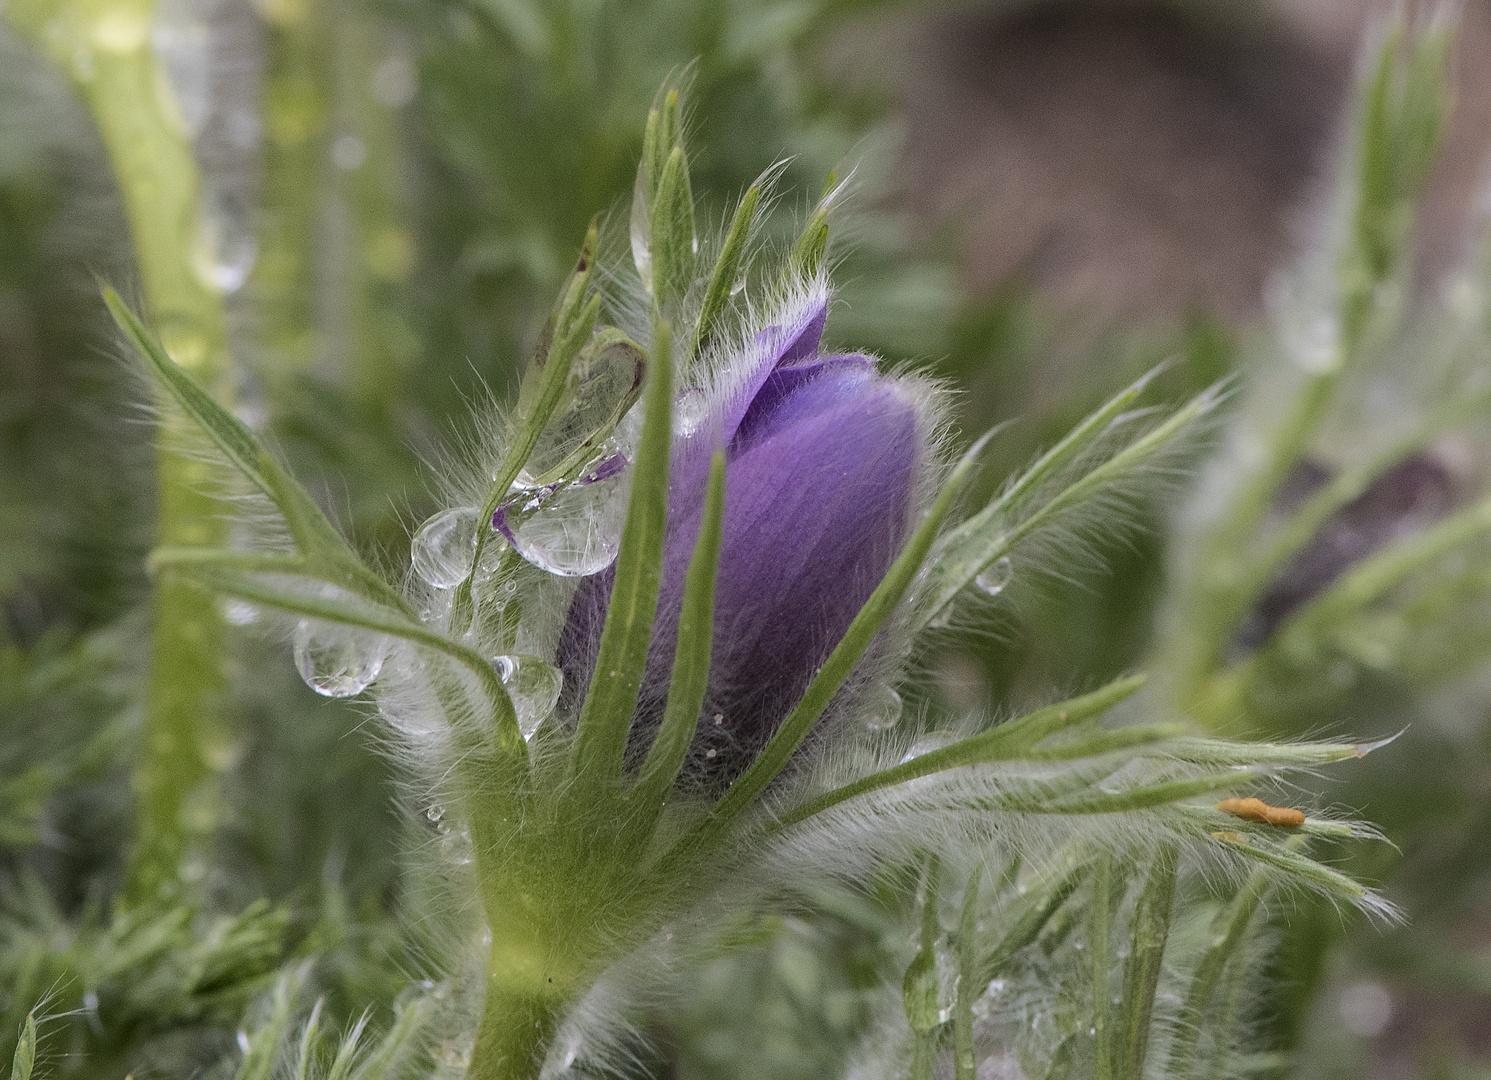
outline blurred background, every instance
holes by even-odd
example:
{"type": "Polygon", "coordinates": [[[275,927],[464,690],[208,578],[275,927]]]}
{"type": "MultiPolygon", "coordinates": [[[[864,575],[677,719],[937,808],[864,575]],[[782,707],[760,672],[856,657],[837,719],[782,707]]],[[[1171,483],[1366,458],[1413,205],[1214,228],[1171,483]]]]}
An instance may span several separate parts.
{"type": "MultiPolygon", "coordinates": [[[[1365,36],[1391,7],[1373,0],[1092,0],[959,3],[822,0],[158,0],[151,41],[170,78],[205,181],[193,263],[226,299],[235,408],[272,437],[367,550],[396,565],[407,558],[407,533],[435,507],[423,464],[482,395],[508,396],[592,214],[626,211],[647,103],[668,73],[691,61],[694,184],[714,218],[767,164],[785,157],[783,236],[834,170],[855,169],[855,199],[834,237],[841,287],[828,338],[939,374],[957,388],[962,431],[1020,418],[996,446],[991,485],[1123,384],[1165,359],[1159,392],[1175,400],[1235,371],[1267,339],[1271,289],[1321,213],[1365,36]]],[[[97,294],[98,279],[137,293],[140,275],[104,148],[66,73],[11,29],[0,33],[0,890],[9,972],[50,933],[81,942],[119,881],[132,808],[128,771],[141,715],[154,480],[144,390],[127,369],[97,294]]],[[[1327,794],[1383,828],[1398,847],[1352,869],[1383,881],[1412,921],[1392,930],[1305,908],[1285,930],[1274,1024],[1299,1076],[1491,1078],[1491,719],[1479,684],[1408,711],[1436,716],[1327,794]]],[[[241,627],[230,634],[228,724],[211,756],[223,786],[206,894],[224,912],[266,897],[293,912],[284,949],[324,955],[333,1009],[389,1001],[418,965],[397,855],[410,830],[358,707],[317,699],[296,677],[285,648],[241,627]]],[[[682,1014],[656,1017],[662,1071],[686,1078],[833,1076],[862,1024],[889,923],[862,899],[826,896],[796,919],[753,929],[752,946],[703,970],[682,1014]]],[[[1015,592],[1001,632],[947,649],[918,688],[920,709],[1012,708],[1106,678],[1144,659],[1165,577],[1165,505],[1145,507],[1146,529],[1093,552],[1092,567],[1015,592]]],[[[1426,297],[1466,253],[1491,139],[1491,3],[1464,0],[1454,71],[1455,112],[1417,229],[1418,286],[1426,297]]],[[[1300,731],[1376,735],[1404,726],[1390,698],[1301,722],[1300,731]]],[[[31,1004],[0,986],[0,1018],[12,1030],[31,1004]]],[[[67,995],[34,972],[28,985],[67,995]]]]}

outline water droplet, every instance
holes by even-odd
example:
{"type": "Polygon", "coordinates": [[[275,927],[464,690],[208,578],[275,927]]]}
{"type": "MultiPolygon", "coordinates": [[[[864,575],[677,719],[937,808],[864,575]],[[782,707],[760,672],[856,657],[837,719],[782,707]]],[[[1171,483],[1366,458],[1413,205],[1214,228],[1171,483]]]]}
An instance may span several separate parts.
{"type": "Polygon", "coordinates": [[[440,804],[432,804],[426,810],[425,815],[428,820],[433,823],[437,823],[441,821],[445,813],[445,808],[440,804]]]}
{"type": "Polygon", "coordinates": [[[556,576],[581,577],[596,574],[612,564],[618,552],[630,485],[626,473],[602,480],[567,484],[540,498],[531,516],[519,523],[509,536],[514,548],[531,564],[556,576]]]}
{"type": "Polygon", "coordinates": [[[355,134],[347,133],[339,136],[333,141],[330,154],[332,162],[339,168],[346,171],[356,170],[366,161],[367,149],[365,142],[355,134]]]}
{"type": "Polygon", "coordinates": [[[587,349],[576,358],[570,376],[570,389],[567,401],[547,423],[518,479],[519,485],[530,489],[561,478],[590,457],[598,454],[605,458],[617,452],[626,454],[628,447],[609,448],[600,446],[616,428],[633,403],[641,384],[645,361],[643,354],[628,342],[614,341],[597,349],[587,349]]]}
{"type": "Polygon", "coordinates": [[[257,240],[251,225],[251,213],[240,201],[210,190],[204,195],[199,211],[191,252],[192,269],[204,284],[224,294],[236,292],[247,280],[257,258],[257,240]]]}
{"type": "Polygon", "coordinates": [[[247,1054],[251,1051],[251,1041],[246,1031],[240,1029],[237,1033],[237,1043],[242,1053],[247,1054]]]}
{"type": "Polygon", "coordinates": [[[197,138],[205,127],[212,111],[212,64],[210,30],[193,0],[162,0],[157,6],[150,37],[155,53],[166,75],[172,100],[167,112],[174,117],[189,140],[197,138]]]}
{"type": "Polygon", "coordinates": [[[708,416],[709,410],[709,403],[704,391],[690,387],[680,392],[675,399],[673,422],[674,434],[676,438],[688,438],[698,431],[708,416]]]}
{"type": "Polygon", "coordinates": [[[303,620],[297,628],[293,641],[294,660],[303,679],[317,694],[337,698],[350,697],[362,692],[378,676],[383,664],[386,642],[383,638],[369,639],[368,635],[340,629],[330,632],[314,632],[310,623],[303,620]]]}
{"type": "Polygon", "coordinates": [[[1013,566],[1010,558],[1006,556],[999,558],[976,576],[975,584],[989,596],[998,596],[1013,578],[1013,566]]]}
{"type": "Polygon", "coordinates": [[[445,825],[440,825],[441,834],[440,847],[442,854],[449,863],[458,866],[466,866],[474,863],[474,850],[469,831],[465,829],[453,830],[445,825]]]}
{"type": "Polygon", "coordinates": [[[400,53],[393,53],[387,57],[375,68],[370,81],[371,95],[376,102],[390,108],[399,108],[409,104],[415,96],[417,89],[417,77],[414,66],[408,57],[400,53]]]}
{"type": "Polygon", "coordinates": [[[470,574],[475,551],[478,508],[460,507],[442,511],[427,519],[417,531],[411,543],[411,562],[416,574],[434,588],[443,590],[455,588],[470,574]]]}
{"type": "Polygon", "coordinates": [[[899,694],[893,689],[887,686],[883,686],[874,691],[866,702],[866,713],[865,726],[872,731],[880,731],[889,729],[897,723],[902,713],[903,703],[899,694]]]}
{"type": "Polygon", "coordinates": [[[1339,329],[1335,319],[1329,316],[1320,316],[1299,331],[1293,352],[1295,359],[1300,368],[1311,374],[1325,374],[1340,364],[1339,343],[1339,329]]]}
{"type": "Polygon", "coordinates": [[[557,668],[538,657],[526,655],[501,655],[494,658],[493,664],[512,701],[517,717],[520,732],[525,740],[530,740],[542,722],[554,711],[562,686],[563,676],[557,668]]]}
{"type": "Polygon", "coordinates": [[[258,611],[252,604],[239,600],[227,600],[224,605],[224,618],[229,625],[238,626],[245,626],[254,623],[258,617],[258,611]]]}
{"type": "Polygon", "coordinates": [[[118,53],[133,52],[145,43],[148,32],[146,21],[137,10],[130,6],[116,5],[98,19],[93,27],[91,36],[93,44],[101,50],[118,53]]]}

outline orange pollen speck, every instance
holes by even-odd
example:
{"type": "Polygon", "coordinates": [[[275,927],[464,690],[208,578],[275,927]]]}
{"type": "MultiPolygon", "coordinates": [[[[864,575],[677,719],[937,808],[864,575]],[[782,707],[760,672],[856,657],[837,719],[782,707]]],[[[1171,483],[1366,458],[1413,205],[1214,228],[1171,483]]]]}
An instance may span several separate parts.
{"type": "Polygon", "coordinates": [[[1237,818],[1262,824],[1290,827],[1297,827],[1303,825],[1306,819],[1304,812],[1298,809],[1276,807],[1268,805],[1258,798],[1228,798],[1216,804],[1216,808],[1237,818]]]}

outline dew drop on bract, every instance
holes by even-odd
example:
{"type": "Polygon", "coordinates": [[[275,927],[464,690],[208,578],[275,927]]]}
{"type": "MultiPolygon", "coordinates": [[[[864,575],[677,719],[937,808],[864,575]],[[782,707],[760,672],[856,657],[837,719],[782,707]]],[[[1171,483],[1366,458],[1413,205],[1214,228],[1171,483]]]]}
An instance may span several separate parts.
{"type": "Polygon", "coordinates": [[[425,521],[416,533],[411,544],[411,562],[417,575],[435,589],[454,589],[470,574],[475,551],[478,508],[460,507],[439,512],[425,521]]]}
{"type": "Polygon", "coordinates": [[[889,729],[897,723],[902,713],[903,703],[899,694],[891,687],[881,687],[870,695],[865,705],[866,713],[865,726],[872,731],[880,731],[889,729]]]}
{"type": "Polygon", "coordinates": [[[630,407],[640,386],[645,361],[642,353],[628,342],[614,340],[595,349],[588,348],[575,359],[570,379],[574,388],[567,401],[545,426],[518,480],[522,487],[536,487],[558,470],[563,470],[584,460],[586,454],[593,454],[630,407]]]}
{"type": "Polygon", "coordinates": [[[525,741],[530,740],[542,722],[554,711],[562,686],[562,675],[559,670],[539,657],[518,654],[514,655],[501,655],[494,658],[493,664],[512,701],[517,717],[520,732],[525,741]]]}
{"type": "Polygon", "coordinates": [[[293,640],[293,653],[297,669],[308,686],[322,696],[337,698],[350,697],[362,692],[378,676],[383,664],[386,645],[385,639],[349,631],[319,633],[313,630],[309,622],[302,621],[297,628],[293,640]]]}
{"type": "Polygon", "coordinates": [[[998,596],[1010,582],[1013,576],[1013,566],[1010,558],[1006,556],[998,559],[979,573],[975,579],[975,584],[989,596],[998,596]]]}
{"type": "Polygon", "coordinates": [[[675,401],[673,426],[675,438],[688,438],[698,431],[708,416],[709,404],[705,393],[700,389],[688,388],[679,393],[675,401]]]}
{"type": "Polygon", "coordinates": [[[580,577],[592,575],[606,569],[616,558],[625,517],[629,484],[625,473],[602,480],[567,484],[545,497],[532,516],[517,526],[511,536],[512,545],[525,560],[542,570],[562,577],[580,577]]]}

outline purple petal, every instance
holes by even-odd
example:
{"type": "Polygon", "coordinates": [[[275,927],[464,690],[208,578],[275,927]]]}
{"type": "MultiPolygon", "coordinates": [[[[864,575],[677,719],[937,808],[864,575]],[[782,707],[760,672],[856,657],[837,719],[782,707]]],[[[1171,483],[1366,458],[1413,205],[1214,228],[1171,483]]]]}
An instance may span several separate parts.
{"type": "MultiPolygon", "coordinates": [[[[704,725],[716,776],[737,774],[783,720],[898,553],[904,541],[920,447],[918,405],[902,385],[879,374],[867,358],[856,356],[813,357],[788,349],[788,362],[766,373],[750,406],[743,411],[727,451],[725,533],[717,584],[714,651],[705,715],[720,714],[721,723],[704,725]]],[[[661,714],[674,650],[685,575],[702,514],[700,497],[671,501],[658,617],[638,714],[639,731],[653,730],[661,714]]],[[[559,653],[577,691],[588,674],[612,582],[608,574],[583,582],[571,612],[559,653]]]]}

